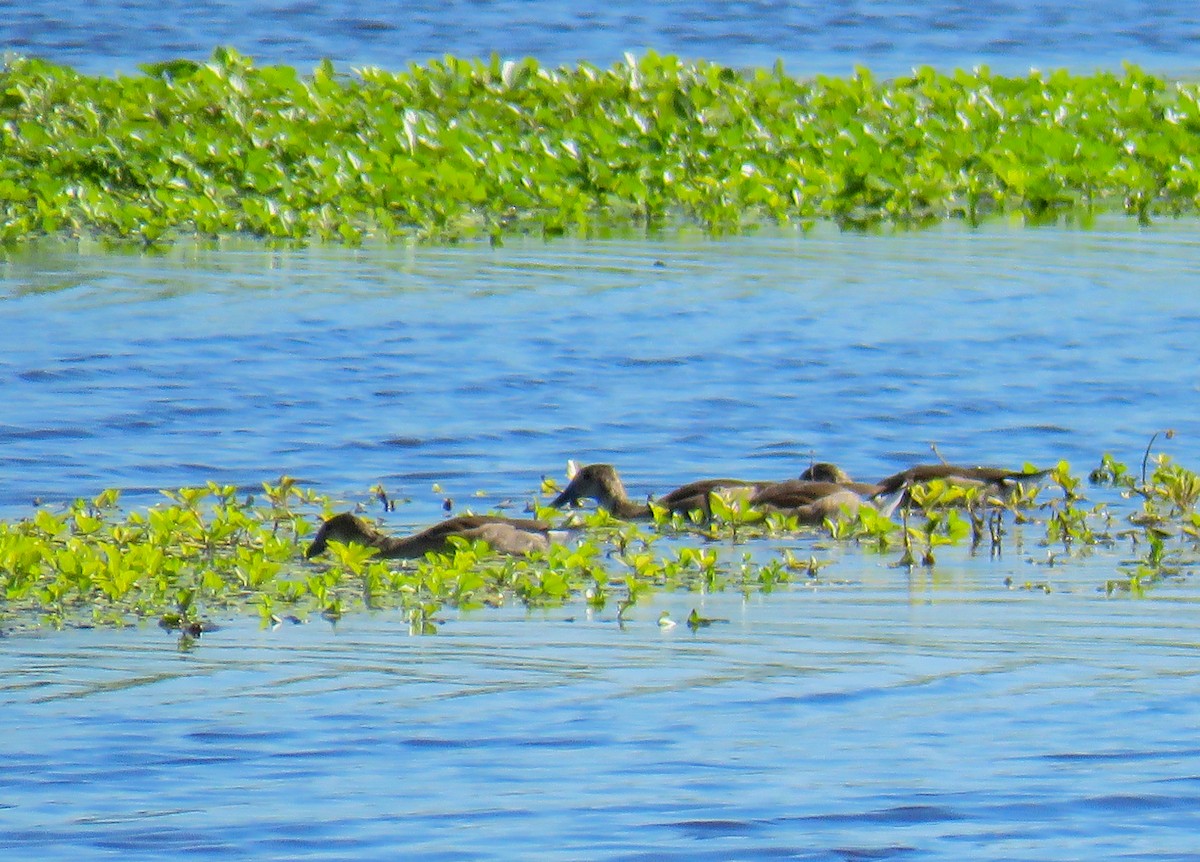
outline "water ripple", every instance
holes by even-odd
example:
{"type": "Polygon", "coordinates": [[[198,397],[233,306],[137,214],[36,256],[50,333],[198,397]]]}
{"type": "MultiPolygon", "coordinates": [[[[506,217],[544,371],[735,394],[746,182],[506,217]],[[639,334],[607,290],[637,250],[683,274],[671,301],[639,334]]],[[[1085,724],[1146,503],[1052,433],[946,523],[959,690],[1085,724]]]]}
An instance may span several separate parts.
{"type": "MultiPolygon", "coordinates": [[[[9,636],[0,641],[0,785],[6,845],[31,858],[68,859],[121,852],[206,858],[501,857],[513,850],[546,858],[1109,858],[1181,859],[1194,849],[1197,816],[1196,586],[1186,581],[1142,602],[1106,600],[1089,561],[1051,571],[1030,566],[1030,551],[996,559],[945,550],[935,570],[906,573],[850,549],[820,549],[843,556],[845,577],[754,596],[657,593],[617,620],[613,610],[451,614],[436,638],[410,638],[403,618],[384,613],[270,630],[232,619],[186,655],[157,627],[9,636]],[[683,620],[693,606],[731,622],[696,632],[658,629],[661,609],[683,620]],[[1008,589],[1034,574],[1054,581],[1050,594],[1008,589]]],[[[446,495],[483,507],[525,500],[569,459],[615,461],[638,497],[705,473],[794,475],[814,457],[836,459],[858,476],[879,476],[938,451],[980,462],[1090,465],[1103,451],[1141,455],[1147,429],[1174,427],[1183,441],[1200,435],[1200,419],[1180,410],[1196,393],[1186,362],[1200,308],[1192,224],[1136,231],[940,232],[899,237],[765,234],[727,242],[514,242],[502,248],[173,251],[151,261],[18,250],[0,268],[6,399],[0,509],[25,515],[34,496],[66,501],[115,485],[131,505],[159,500],[157,489],[220,480],[250,494],[282,472],[352,499],[380,480],[406,505],[386,517],[394,530],[440,517],[446,495]],[[1172,292],[1143,291],[1144,278],[1171,279],[1172,292]]],[[[812,537],[752,551],[814,553],[812,537]]]]}

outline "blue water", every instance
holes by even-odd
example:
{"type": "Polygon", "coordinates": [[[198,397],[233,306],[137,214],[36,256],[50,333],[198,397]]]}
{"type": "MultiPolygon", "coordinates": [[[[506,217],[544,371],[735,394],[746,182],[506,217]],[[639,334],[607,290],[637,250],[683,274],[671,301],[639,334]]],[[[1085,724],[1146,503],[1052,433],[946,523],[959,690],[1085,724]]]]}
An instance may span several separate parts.
{"type": "Polygon", "coordinates": [[[413,859],[1112,859],[1194,859],[1200,794],[1194,603],[1106,601],[1067,593],[1003,598],[967,577],[933,589],[882,569],[853,587],[779,594],[747,601],[720,595],[702,606],[731,620],[693,635],[681,626],[662,633],[653,620],[657,606],[685,613],[688,597],[661,597],[619,629],[612,618],[553,612],[532,620],[502,609],[456,621],[436,638],[406,638],[387,617],[352,616],[332,631],[322,623],[263,632],[238,624],[192,654],[175,654],[158,632],[89,632],[13,640],[0,651],[0,831],[8,858],[413,859]]]}
{"type": "Polygon", "coordinates": [[[544,473],[561,478],[568,460],[617,462],[635,494],[664,490],[699,474],[794,476],[814,457],[841,463],[859,477],[876,478],[932,456],[931,443],[948,459],[1013,465],[1069,462],[1085,473],[1108,451],[1135,462],[1151,433],[1171,427],[1186,441],[1200,435],[1190,354],[1200,312],[1196,230],[1191,222],[1140,230],[1117,218],[1100,229],[947,229],[893,236],[767,234],[725,240],[512,242],[504,247],[408,248],[207,251],[181,246],[161,257],[29,252],[0,265],[0,389],[5,395],[0,442],[9,473],[0,488],[0,514],[21,514],[35,501],[62,502],[118,486],[134,504],[157,490],[214,481],[251,488],[285,473],[330,493],[361,496],[375,482],[414,500],[412,520],[438,513],[444,495],[485,504],[527,499],[544,473]]]}
{"type": "Polygon", "coordinates": [[[374,66],[397,69],[443,55],[533,57],[552,66],[586,61],[608,66],[628,51],[654,50],[739,65],[768,66],[780,59],[793,74],[847,74],[859,63],[885,75],[903,74],[917,64],[968,68],[983,62],[1000,72],[1021,73],[1036,67],[1117,68],[1127,60],[1157,71],[1195,72],[1200,33],[1200,10],[1185,0],[1111,0],[1065,3],[848,0],[790,2],[643,2],[571,3],[560,0],[393,3],[199,0],[187,3],[128,0],[66,5],[46,0],[0,1],[0,48],[47,57],[93,73],[131,72],[138,64],[178,57],[207,58],[215,45],[233,45],[263,62],[281,62],[309,69],[326,56],[343,67],[374,66]]]}
{"type": "MultiPolygon", "coordinates": [[[[1050,567],[1038,528],[1014,529],[1000,558],[943,548],[934,569],[907,572],[861,550],[802,534],[778,544],[832,562],[819,579],[764,595],[658,593],[641,601],[621,626],[610,609],[445,611],[435,637],[414,637],[395,613],[266,629],[232,616],[186,651],[157,627],[29,633],[0,616],[0,851],[2,859],[712,859],[895,860],[1195,859],[1200,833],[1196,591],[1191,571],[1135,601],[1100,588],[1136,550],[1124,546],[1050,567]],[[727,621],[699,631],[658,627],[660,610],[681,621],[693,606],[727,621]]],[[[1200,425],[1193,357],[1200,312],[1197,223],[1165,221],[1146,229],[1115,218],[1091,230],[990,226],[887,236],[760,234],[717,241],[691,236],[510,242],[503,247],[266,250],[259,245],[179,246],[158,257],[43,244],[0,259],[0,519],[118,486],[128,507],[154,503],[158,490],[213,480],[252,490],[283,473],[350,502],[379,482],[405,503],[385,517],[396,531],[440,518],[442,505],[523,508],[544,473],[561,478],[567,459],[615,461],[638,497],[704,474],[790,476],[816,456],[870,479],[934,456],[1015,466],[1069,460],[1078,475],[1108,451],[1135,465],[1154,431],[1177,431],[1157,446],[1193,468],[1200,425]]],[[[1020,72],[1032,65],[1090,69],[1131,60],[1157,71],[1193,71],[1200,16],[1185,3],[1021,4],[580,4],[51,3],[0,1],[0,46],[105,73],[231,43],[266,63],[402,66],[446,53],[608,63],[644,47],[738,64],[784,63],[792,73],[845,73],[857,62],[889,75],[923,62],[1020,72]]]]}
{"type": "MultiPolygon", "coordinates": [[[[944,548],[934,569],[909,573],[852,546],[828,546],[810,534],[781,542],[798,556],[832,560],[820,580],[764,595],[660,593],[642,601],[621,626],[611,610],[444,612],[436,637],[412,637],[402,617],[381,612],[262,631],[253,619],[230,617],[187,652],[158,628],[10,634],[0,644],[0,844],[12,858],[415,858],[1184,859],[1195,851],[1200,770],[1196,589],[1190,577],[1156,586],[1145,601],[1104,595],[1129,546],[1049,567],[1036,528],[1015,529],[1001,558],[944,548]],[[699,631],[658,628],[660,610],[681,621],[693,606],[727,621],[699,631]]],[[[156,257],[30,247],[0,265],[0,456],[4,518],[118,486],[128,506],[153,503],[157,489],[214,480],[252,488],[284,472],[345,500],[365,500],[376,481],[407,502],[387,516],[396,531],[439,518],[445,495],[463,505],[524,507],[543,473],[561,477],[567,459],[615,461],[638,496],[703,474],[790,476],[815,455],[872,478],[940,453],[969,462],[1094,465],[1105,450],[1135,465],[1150,434],[1173,427],[1161,448],[1194,467],[1197,381],[1190,361],[1200,308],[1194,221],[1142,228],[1114,218],[1093,229],[951,228],[891,236],[767,233],[725,240],[681,237],[510,243],[503,247],[266,250],[256,245],[201,250],[184,244],[156,257]]]]}

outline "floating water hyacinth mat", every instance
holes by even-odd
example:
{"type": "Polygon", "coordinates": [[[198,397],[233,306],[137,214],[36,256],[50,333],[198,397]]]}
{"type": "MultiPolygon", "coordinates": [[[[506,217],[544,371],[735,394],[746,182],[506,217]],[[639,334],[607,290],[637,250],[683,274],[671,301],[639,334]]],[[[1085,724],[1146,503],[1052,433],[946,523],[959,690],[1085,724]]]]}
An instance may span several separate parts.
{"type": "MultiPolygon", "coordinates": [[[[838,545],[885,556],[896,568],[937,568],[937,554],[948,544],[1015,552],[1050,571],[1102,553],[1112,555],[1111,576],[1094,587],[1110,594],[1143,595],[1151,586],[1186,577],[1200,562],[1200,477],[1160,455],[1140,477],[1107,455],[1090,479],[1117,491],[1116,504],[1087,504],[1065,463],[1054,470],[1050,488],[1018,487],[1002,499],[985,490],[933,483],[913,489],[912,501],[895,520],[865,508],[856,516],[805,529],[780,514],[764,517],[733,503],[715,506],[713,521],[662,514],[651,524],[624,524],[599,511],[582,517],[534,506],[539,516],[574,522],[577,535],[569,542],[527,557],[501,557],[482,543],[455,539],[450,551],[403,563],[374,558],[372,548],[334,543],[320,560],[304,561],[303,550],[321,518],[344,506],[284,478],[241,500],[233,487],[215,485],[165,492],[164,504],[124,512],[116,490],[57,509],[40,507],[30,517],[0,524],[0,627],[9,630],[48,625],[125,625],[148,619],[195,637],[222,616],[256,613],[266,623],[318,614],[334,617],[363,608],[398,610],[414,632],[434,632],[439,612],[516,603],[534,608],[579,602],[620,616],[655,592],[700,591],[768,592],[794,582],[812,586],[834,583],[838,575],[832,552],[838,545]]],[[[1049,580],[1010,585],[1050,591],[1049,580]]]]}
{"type": "Polygon", "coordinates": [[[10,58],[0,71],[0,247],[44,235],[97,236],[152,245],[183,236],[249,235],[290,242],[405,237],[437,242],[529,232],[550,235],[690,223],[720,234],[771,222],[806,226],[825,219],[849,228],[922,225],[951,218],[975,224],[992,214],[1009,214],[1031,222],[1089,218],[1098,211],[1121,210],[1139,219],[1196,212],[1200,186],[1200,89],[1126,67],[1122,74],[1055,71],[1003,78],[983,68],[946,73],[923,67],[909,76],[880,82],[863,68],[850,77],[791,78],[782,68],[741,70],[650,53],[611,66],[542,67],[535,59],[506,62],[446,58],[396,72],[367,67],[344,74],[325,62],[306,75],[286,66],[262,66],[224,47],[207,62],[176,61],[144,66],[138,75],[94,78],[32,58],[10,58]]]}

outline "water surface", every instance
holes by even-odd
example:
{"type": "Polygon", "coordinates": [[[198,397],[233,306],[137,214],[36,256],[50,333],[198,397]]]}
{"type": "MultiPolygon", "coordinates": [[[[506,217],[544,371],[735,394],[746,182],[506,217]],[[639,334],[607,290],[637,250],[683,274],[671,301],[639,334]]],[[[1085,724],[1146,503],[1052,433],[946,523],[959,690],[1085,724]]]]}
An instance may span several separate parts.
{"type": "Polygon", "coordinates": [[[32,500],[64,501],[119,486],[130,495],[213,480],[252,488],[285,472],[331,493],[359,493],[377,482],[421,505],[440,505],[434,482],[453,498],[492,504],[533,493],[542,474],[561,476],[567,460],[615,461],[637,494],[664,490],[699,474],[794,476],[813,458],[836,461],[868,479],[932,458],[931,443],[948,459],[981,463],[1050,465],[1064,458],[1085,472],[1107,451],[1135,461],[1152,432],[1169,427],[1194,440],[1196,378],[1188,362],[1200,309],[1194,224],[1168,224],[1142,231],[1116,219],[1098,230],[947,229],[892,236],[766,234],[726,240],[515,241],[503,247],[268,250],[176,248],[161,258],[30,250],[0,266],[0,390],[6,394],[0,441],[10,475],[0,489],[0,513],[26,512],[32,500]]]}
{"type": "MultiPolygon", "coordinates": [[[[1189,572],[1136,601],[1098,589],[1130,548],[1053,568],[1032,534],[997,558],[946,549],[933,570],[908,573],[851,547],[818,547],[810,535],[780,542],[798,554],[834,558],[821,581],[753,597],[656,594],[618,624],[611,610],[446,612],[436,637],[413,637],[395,614],[366,614],[269,630],[234,617],[187,650],[157,627],[9,634],[0,644],[0,856],[48,859],[763,859],[1195,859],[1199,786],[1196,594],[1189,572]],[[656,625],[662,609],[681,621],[692,607],[727,621],[695,632],[656,625]]],[[[131,507],[158,500],[157,489],[219,480],[251,490],[283,473],[352,501],[378,481],[407,503],[386,517],[395,530],[440,518],[442,504],[523,507],[544,473],[561,476],[566,459],[615,461],[637,496],[704,474],[791,476],[815,457],[836,460],[867,479],[931,458],[930,443],[955,461],[1047,465],[1064,457],[1083,473],[1107,450],[1133,464],[1156,429],[1178,430],[1165,449],[1193,468],[1197,429],[1194,341],[1200,310],[1196,223],[1162,223],[1148,230],[1110,219],[1095,230],[956,228],[893,236],[770,233],[719,241],[688,237],[509,242],[503,249],[178,247],[158,258],[36,247],[0,262],[0,518],[118,486],[131,507]]],[[[739,65],[783,63],[791,74],[848,73],[856,62],[890,76],[917,66],[1117,68],[1122,61],[1193,77],[1200,16],[1186,3],[700,3],[286,3],[0,2],[0,47],[106,74],[231,43],[263,63],[404,66],[447,54],[606,64],[645,48],[739,65]]]]}
{"type": "Polygon", "coordinates": [[[449,621],[438,638],[406,638],[397,619],[365,616],[268,632],[236,623],[191,654],[178,654],[160,631],[90,632],[11,640],[0,653],[1,798],[7,851],[26,858],[304,858],[905,859],[1192,858],[1200,797],[1194,601],[1109,602],[1088,592],[1002,594],[966,575],[934,587],[881,568],[857,584],[750,599],[722,596],[703,600],[704,611],[730,619],[694,634],[681,626],[663,633],[653,620],[659,606],[681,616],[695,599],[662,596],[619,629],[611,615],[552,611],[531,621],[505,610],[449,621]]]}
{"type": "Polygon", "coordinates": [[[449,3],[421,0],[393,3],[198,0],[190,3],[104,0],[70,7],[45,0],[0,1],[0,47],[46,57],[94,73],[133,72],[137,65],[178,57],[207,58],[216,45],[231,45],[265,63],[285,63],[309,70],[325,57],[342,66],[380,66],[396,70],[448,54],[467,57],[534,57],[549,65],[574,64],[582,60],[607,67],[628,52],[651,50],[745,66],[768,66],[781,59],[792,74],[848,74],[860,63],[883,75],[905,74],[916,65],[931,64],[944,69],[988,64],[997,72],[1022,75],[1031,68],[1119,69],[1122,62],[1134,62],[1158,71],[1195,74],[1200,17],[1194,4],[1178,0],[1150,3],[1121,0],[1057,3],[852,0],[825,2],[712,2],[708,0],[669,0],[657,3],[572,3],[561,0],[461,0],[449,3]]]}
{"type": "MultiPolygon", "coordinates": [[[[1032,528],[1013,532],[1000,558],[946,548],[934,570],[907,572],[852,546],[825,546],[812,534],[779,542],[798,555],[833,559],[820,580],[761,595],[654,594],[620,625],[611,609],[446,611],[435,637],[413,637],[398,614],[378,613],[262,630],[253,619],[228,618],[187,649],[155,627],[9,634],[0,641],[0,839],[13,858],[363,859],[410,858],[1186,859],[1195,852],[1199,777],[1196,592],[1189,572],[1137,601],[1102,590],[1132,546],[1052,567],[1032,528]],[[698,631],[659,628],[659,611],[683,621],[692,607],[724,621],[698,631]]],[[[934,456],[1015,466],[1068,459],[1081,474],[1107,450],[1135,465],[1154,430],[1177,430],[1161,447],[1194,468],[1196,379],[1190,362],[1200,303],[1194,222],[1139,228],[1114,218],[1093,229],[984,227],[877,236],[772,232],[719,241],[692,236],[512,242],[502,247],[265,250],[261,245],[179,246],[157,258],[36,245],[0,264],[1,517],[12,518],[117,486],[130,507],[159,500],[157,489],[220,480],[251,490],[282,473],[352,502],[378,481],[406,503],[384,517],[395,530],[440,518],[442,504],[524,507],[544,473],[561,477],[567,459],[615,461],[638,496],[705,474],[792,476],[816,456],[872,478],[934,456]]]]}

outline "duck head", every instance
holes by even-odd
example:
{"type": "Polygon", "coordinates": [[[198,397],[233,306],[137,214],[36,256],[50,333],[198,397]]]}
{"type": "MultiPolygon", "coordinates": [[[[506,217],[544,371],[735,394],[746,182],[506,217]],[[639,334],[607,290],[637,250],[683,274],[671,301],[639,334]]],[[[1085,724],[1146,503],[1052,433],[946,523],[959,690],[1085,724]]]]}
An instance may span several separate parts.
{"type": "Polygon", "coordinates": [[[334,541],[345,543],[355,541],[362,542],[370,538],[374,532],[360,519],[350,513],[341,513],[323,522],[305,553],[305,558],[310,559],[325,551],[329,542],[334,541]]]}
{"type": "Polygon", "coordinates": [[[827,462],[816,462],[810,466],[798,477],[803,480],[826,482],[840,484],[852,482],[850,475],[837,465],[827,462]]]}
{"type": "Polygon", "coordinates": [[[568,505],[573,505],[584,499],[592,498],[602,505],[610,505],[614,502],[628,500],[627,495],[615,467],[608,464],[591,464],[580,469],[567,486],[549,505],[554,508],[561,508],[568,505]]]}

